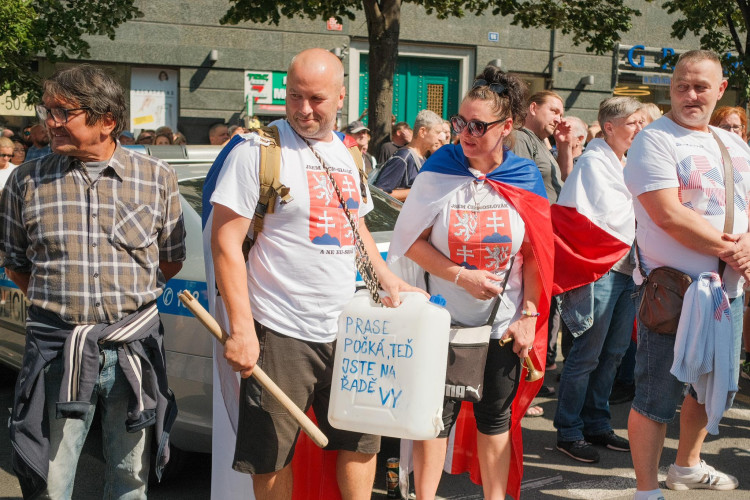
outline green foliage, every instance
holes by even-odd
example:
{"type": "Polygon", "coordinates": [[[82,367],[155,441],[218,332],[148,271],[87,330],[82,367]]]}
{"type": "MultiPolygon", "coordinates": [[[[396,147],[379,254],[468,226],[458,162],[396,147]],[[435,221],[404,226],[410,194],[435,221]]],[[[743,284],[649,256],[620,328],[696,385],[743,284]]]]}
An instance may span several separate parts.
{"type": "Polygon", "coordinates": [[[0,0],[0,48],[0,94],[9,90],[14,97],[27,92],[30,103],[40,99],[40,77],[32,70],[31,63],[41,56],[53,62],[73,58],[88,58],[90,45],[82,38],[86,35],[105,35],[114,40],[116,28],[124,22],[143,15],[134,5],[134,0],[0,0]]]}
{"type": "Polygon", "coordinates": [[[560,30],[563,34],[572,36],[575,45],[585,44],[587,51],[601,54],[611,51],[616,43],[621,40],[620,34],[629,31],[632,27],[632,17],[641,15],[640,11],[624,5],[624,0],[527,0],[520,2],[506,0],[499,2],[502,6],[493,10],[493,14],[513,15],[512,23],[524,27],[541,27],[560,30]]]}
{"type": "MultiPolygon", "coordinates": [[[[632,27],[631,18],[635,15],[640,15],[639,11],[624,5],[624,0],[435,0],[403,0],[408,3],[421,4],[429,14],[435,14],[438,19],[453,17],[463,17],[468,13],[479,15],[490,13],[496,16],[512,17],[512,24],[528,27],[545,27],[551,29],[559,29],[565,34],[571,34],[575,44],[586,44],[588,50],[601,54],[612,49],[620,39],[620,33],[628,30],[632,27]]],[[[353,20],[368,0],[319,0],[315,1],[297,0],[230,0],[233,4],[222,19],[222,23],[236,24],[244,21],[278,24],[282,16],[288,18],[303,16],[311,19],[335,17],[341,20],[345,18],[353,20]]]]}
{"type": "Polygon", "coordinates": [[[732,51],[732,56],[723,59],[724,66],[729,76],[730,85],[739,87],[741,91],[741,100],[745,104],[750,96],[750,55],[747,51],[750,35],[747,30],[750,22],[750,4],[745,0],[669,0],[663,3],[663,7],[671,14],[677,13],[680,17],[672,26],[672,36],[682,40],[689,33],[699,38],[701,48],[713,50],[722,55],[732,51]]]}
{"type": "Polygon", "coordinates": [[[220,22],[234,24],[245,21],[279,24],[282,16],[289,18],[300,16],[312,19],[335,17],[341,22],[344,18],[355,19],[358,12],[364,11],[367,22],[370,45],[369,125],[372,131],[371,150],[376,153],[381,144],[388,139],[391,120],[392,84],[397,54],[402,1],[421,5],[430,14],[440,19],[464,16],[468,13],[509,17],[512,24],[524,27],[541,27],[560,30],[563,34],[571,35],[576,45],[585,44],[588,51],[600,54],[611,51],[620,38],[620,33],[631,29],[631,17],[640,15],[639,11],[625,5],[625,0],[360,0],[282,0],[230,0],[232,5],[220,22]]]}

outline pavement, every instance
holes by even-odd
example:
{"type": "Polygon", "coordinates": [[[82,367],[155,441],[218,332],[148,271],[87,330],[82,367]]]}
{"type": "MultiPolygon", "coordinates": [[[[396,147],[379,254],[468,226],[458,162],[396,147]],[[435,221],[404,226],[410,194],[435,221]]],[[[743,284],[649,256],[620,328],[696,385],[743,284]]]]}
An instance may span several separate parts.
{"type": "MultiPolygon", "coordinates": [[[[585,464],[573,460],[555,449],[555,430],[552,424],[556,403],[555,398],[538,398],[535,402],[544,408],[544,416],[523,419],[525,465],[521,499],[528,500],[561,498],[594,500],[617,499],[632,499],[635,487],[635,481],[630,454],[602,449],[599,464],[585,464]]],[[[739,489],[728,492],[708,492],[701,490],[673,493],[663,483],[668,465],[674,460],[679,430],[678,421],[670,425],[661,461],[660,479],[666,500],[695,500],[702,499],[721,500],[750,499],[750,389],[750,381],[742,379],[734,407],[727,412],[721,422],[719,436],[709,436],[703,448],[703,458],[717,469],[735,476],[741,481],[739,489]]],[[[210,494],[210,454],[186,454],[179,457],[182,467],[150,491],[149,498],[153,500],[177,500],[208,499],[210,494]]],[[[93,431],[87,441],[79,466],[73,498],[85,500],[102,498],[103,461],[101,457],[101,437],[93,431]]],[[[482,498],[481,487],[472,483],[466,475],[452,475],[444,474],[438,491],[439,499],[477,500],[482,498]]],[[[7,432],[0,432],[0,499],[21,499],[21,493],[10,466],[10,445],[7,432]]],[[[398,440],[385,438],[379,459],[372,500],[385,500],[385,462],[388,457],[398,457],[398,440]]],[[[0,421],[7,422],[12,396],[15,373],[0,366],[0,421]]],[[[627,435],[627,418],[629,403],[612,406],[613,426],[618,434],[634,441],[639,437],[627,435]]],[[[549,372],[546,384],[557,387],[556,372],[549,372]]]]}

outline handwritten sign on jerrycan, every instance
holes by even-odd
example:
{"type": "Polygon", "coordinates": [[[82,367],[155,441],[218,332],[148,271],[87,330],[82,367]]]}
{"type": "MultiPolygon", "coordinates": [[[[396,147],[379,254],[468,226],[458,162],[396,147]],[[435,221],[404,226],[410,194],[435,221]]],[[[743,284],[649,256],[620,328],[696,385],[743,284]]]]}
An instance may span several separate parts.
{"type": "Polygon", "coordinates": [[[430,302],[424,295],[414,292],[401,294],[402,304],[396,308],[386,308],[376,305],[370,298],[366,289],[358,292],[344,310],[339,320],[328,418],[333,427],[347,430],[401,438],[421,440],[434,438],[443,427],[441,419],[444,393],[450,324],[450,315],[445,308],[430,302]]]}

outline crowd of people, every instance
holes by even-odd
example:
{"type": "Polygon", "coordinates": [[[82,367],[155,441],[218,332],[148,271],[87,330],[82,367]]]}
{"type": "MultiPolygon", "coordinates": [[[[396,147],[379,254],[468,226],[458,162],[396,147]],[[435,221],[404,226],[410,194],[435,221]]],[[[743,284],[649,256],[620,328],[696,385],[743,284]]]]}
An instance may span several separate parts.
{"type": "MultiPolygon", "coordinates": [[[[249,477],[257,499],[291,498],[298,424],[251,374],[259,366],[305,412],[311,408],[336,455],[335,478],[342,499],[370,499],[381,437],[336,429],[327,421],[337,320],[355,290],[356,267],[379,282],[383,306],[399,307],[402,292],[442,294],[455,326],[491,325],[481,400],[473,403],[473,417],[467,417],[460,399],[445,397],[439,436],[413,444],[415,489],[419,500],[435,499],[452,430],[460,417],[476,428],[476,456],[486,499],[518,498],[523,467],[520,418],[542,415],[542,409],[531,404],[535,394],[556,395],[553,386],[523,380],[523,360],[529,359],[543,371],[555,371],[560,331],[563,360],[554,419],[557,449],[577,462],[600,462],[597,446],[632,454],[636,478],[635,500],[663,500],[657,477],[666,430],[681,404],[679,446],[666,480],[668,489],[735,489],[739,482],[701,460],[702,443],[731,405],[740,373],[750,378],[750,361],[740,362],[745,283],[750,279],[750,150],[744,109],[715,106],[727,88],[716,53],[690,50],[679,57],[670,86],[671,108],[666,114],[629,96],[602,100],[595,124],[564,115],[563,97],[549,90],[528,95],[522,79],[491,65],[478,74],[449,122],[430,110],[420,110],[413,125],[397,122],[377,158],[369,152],[371,130],[359,119],[337,133],[336,120],[345,98],[344,69],[338,57],[323,49],[307,49],[294,57],[288,69],[286,117],[270,124],[281,147],[279,180],[294,196],[272,198],[248,254],[245,243],[262,198],[259,170],[268,138],[220,123],[209,128],[209,143],[225,146],[206,177],[203,207],[205,260],[210,310],[230,336],[214,358],[222,381],[213,387],[234,402],[226,407],[234,430],[231,449],[213,450],[228,456],[212,473],[217,491],[246,491],[249,477]],[[387,263],[381,256],[363,218],[374,207],[365,175],[371,182],[404,203],[394,231],[387,263]],[[629,390],[629,440],[613,432],[609,402],[618,383],[629,390]],[[666,272],[686,283],[675,309],[649,314],[666,272]],[[240,376],[234,393],[224,381],[240,376]]],[[[128,144],[184,144],[184,136],[166,127],[141,131],[137,138],[125,128],[125,93],[109,74],[88,64],[64,68],[45,81],[38,123],[23,130],[21,141],[0,135],[0,256],[7,275],[28,297],[27,347],[10,423],[14,467],[25,497],[70,498],[80,452],[97,406],[103,409],[105,493],[115,498],[145,498],[150,465],[159,473],[169,459],[167,441],[175,410],[166,375],[162,327],[155,304],[167,281],[179,271],[186,256],[185,233],[174,169],[162,161],[122,147],[128,144]]],[[[750,321],[745,321],[744,346],[750,347],[750,321]]]]}

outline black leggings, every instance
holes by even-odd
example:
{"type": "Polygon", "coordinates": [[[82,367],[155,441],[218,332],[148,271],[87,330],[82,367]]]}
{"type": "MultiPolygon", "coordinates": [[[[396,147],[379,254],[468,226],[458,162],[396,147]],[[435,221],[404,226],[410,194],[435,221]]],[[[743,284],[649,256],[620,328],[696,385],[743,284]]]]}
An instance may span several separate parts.
{"type": "MultiPolygon", "coordinates": [[[[511,406],[519,385],[521,372],[520,358],[513,351],[511,343],[501,348],[497,339],[490,339],[483,383],[484,390],[482,400],[473,405],[477,427],[479,432],[486,435],[498,435],[510,430],[511,406]]],[[[445,398],[442,418],[445,429],[437,436],[443,438],[449,435],[459,413],[462,401],[453,399],[445,398]]]]}

